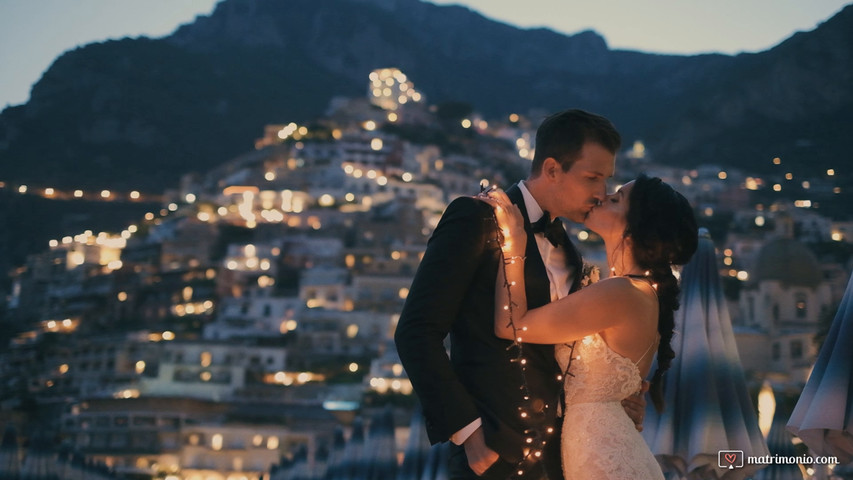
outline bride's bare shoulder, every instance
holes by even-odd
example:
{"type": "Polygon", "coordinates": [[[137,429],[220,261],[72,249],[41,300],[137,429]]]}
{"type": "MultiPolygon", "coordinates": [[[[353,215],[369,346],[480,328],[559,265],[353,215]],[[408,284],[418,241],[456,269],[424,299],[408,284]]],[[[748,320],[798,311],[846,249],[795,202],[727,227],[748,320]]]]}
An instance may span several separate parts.
{"type": "Polygon", "coordinates": [[[633,278],[622,276],[615,276],[600,281],[592,285],[592,290],[598,290],[598,293],[607,297],[614,303],[613,307],[630,311],[635,311],[636,308],[642,306],[651,306],[656,303],[656,298],[649,295],[653,288],[648,280],[640,278],[633,278]]]}

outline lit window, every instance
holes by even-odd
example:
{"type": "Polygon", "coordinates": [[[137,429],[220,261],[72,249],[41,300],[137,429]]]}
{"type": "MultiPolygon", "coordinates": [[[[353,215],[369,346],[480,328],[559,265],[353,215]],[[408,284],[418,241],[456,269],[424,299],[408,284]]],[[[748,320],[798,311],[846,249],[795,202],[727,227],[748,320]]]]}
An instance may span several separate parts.
{"type": "Polygon", "coordinates": [[[807,317],[807,305],[806,296],[801,293],[796,295],[796,318],[802,319],[807,317]]]}
{"type": "Polygon", "coordinates": [[[267,448],[270,450],[274,450],[278,448],[279,446],[279,441],[278,437],[273,436],[269,436],[267,440],[267,448]]]}
{"type": "Polygon", "coordinates": [[[352,324],[347,327],[346,334],[348,338],[354,338],[357,336],[359,329],[358,325],[354,324],[352,324]]]}

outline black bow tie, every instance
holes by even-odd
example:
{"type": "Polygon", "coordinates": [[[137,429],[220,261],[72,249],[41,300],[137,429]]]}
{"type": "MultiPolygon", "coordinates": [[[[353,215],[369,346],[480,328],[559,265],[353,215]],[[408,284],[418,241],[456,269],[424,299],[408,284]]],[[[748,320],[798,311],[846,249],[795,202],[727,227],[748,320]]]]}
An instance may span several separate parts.
{"type": "Polygon", "coordinates": [[[535,222],[531,222],[532,232],[535,233],[544,233],[545,237],[555,247],[566,244],[566,233],[562,222],[556,217],[552,222],[549,212],[545,211],[542,217],[535,222]]]}

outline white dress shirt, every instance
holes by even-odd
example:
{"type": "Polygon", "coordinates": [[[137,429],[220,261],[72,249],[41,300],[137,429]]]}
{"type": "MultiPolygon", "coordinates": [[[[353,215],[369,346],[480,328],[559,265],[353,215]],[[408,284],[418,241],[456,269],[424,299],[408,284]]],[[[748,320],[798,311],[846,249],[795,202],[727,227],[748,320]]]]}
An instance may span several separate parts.
{"type": "MultiPolygon", "coordinates": [[[[568,295],[572,280],[571,273],[567,264],[566,251],[551,244],[543,232],[534,234],[540,254],[545,265],[549,279],[551,296],[551,302],[568,295]]],[[[521,181],[519,187],[524,199],[525,205],[530,222],[534,223],[543,217],[544,212],[527,188],[525,182],[521,181]]]]}

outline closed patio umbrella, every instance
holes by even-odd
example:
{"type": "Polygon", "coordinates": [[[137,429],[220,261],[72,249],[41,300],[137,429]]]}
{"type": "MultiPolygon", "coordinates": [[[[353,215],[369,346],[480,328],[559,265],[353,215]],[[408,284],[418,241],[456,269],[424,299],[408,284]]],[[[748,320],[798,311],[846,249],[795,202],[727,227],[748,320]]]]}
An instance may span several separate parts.
{"type": "Polygon", "coordinates": [[[719,450],[739,450],[746,456],[768,455],[767,445],[759,429],[755,408],[748,394],[744,373],[739,358],[730,319],[719,276],[714,244],[706,229],[700,229],[699,245],[696,254],[684,268],[681,277],[680,309],[675,312],[675,335],[671,343],[676,356],[665,376],[665,410],[659,416],[650,401],[647,406],[643,435],[666,472],[676,478],[746,478],[761,467],[746,465],[741,468],[728,469],[718,466],[719,450]]]}
{"type": "Polygon", "coordinates": [[[397,460],[393,413],[391,408],[386,408],[372,416],[368,438],[365,446],[366,480],[395,480],[397,471],[397,460]]]}
{"type": "Polygon", "coordinates": [[[816,455],[837,456],[841,465],[853,461],[853,346],[853,278],[851,278],[810,376],[787,424],[788,430],[799,437],[816,455]]]}
{"type": "MultiPolygon", "coordinates": [[[[786,423],[789,417],[790,407],[786,409],[784,405],[777,405],[773,418],[772,425],[767,438],[768,447],[771,455],[775,458],[796,459],[797,453],[792,440],[792,436],[786,429],[786,423]]],[[[804,480],[803,471],[797,463],[788,463],[774,462],[755,474],[754,480],[804,480]]]]}
{"type": "Polygon", "coordinates": [[[398,471],[397,476],[397,480],[419,480],[425,468],[430,449],[430,444],[426,433],[422,411],[419,405],[414,409],[410,423],[409,436],[404,452],[403,462],[398,471]]]}

